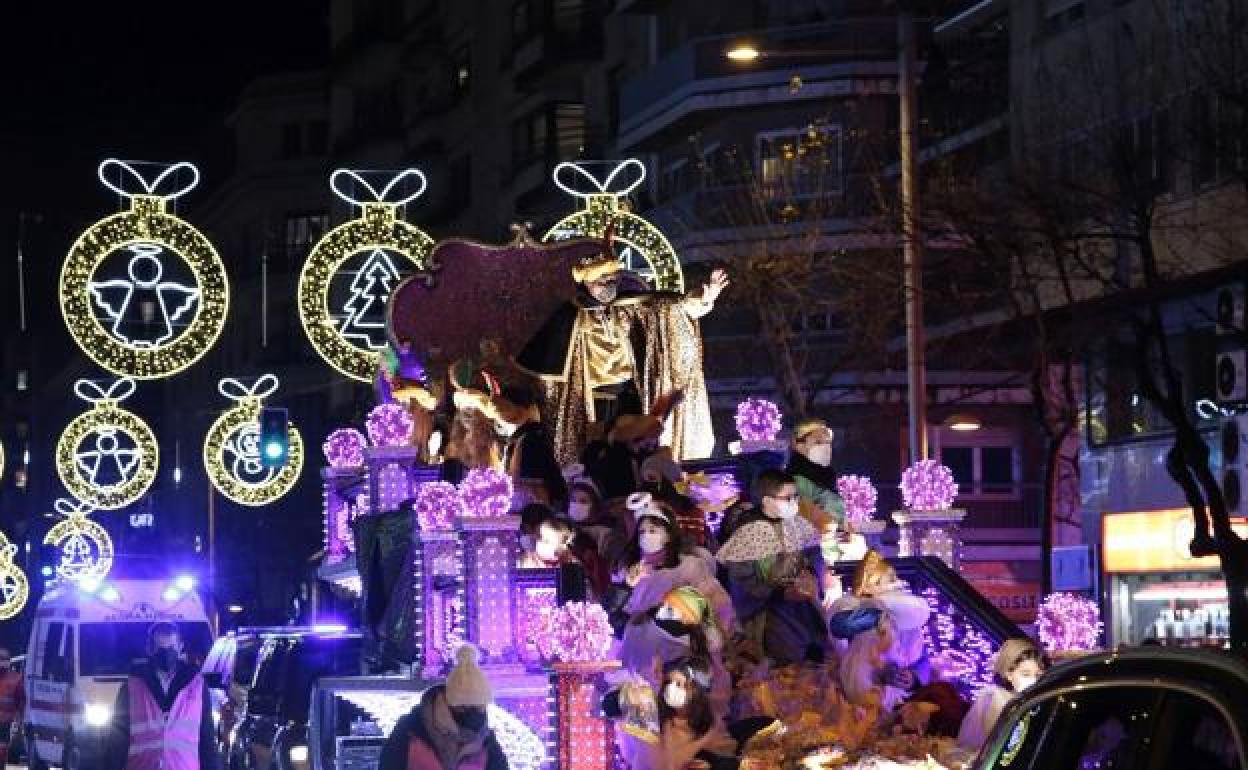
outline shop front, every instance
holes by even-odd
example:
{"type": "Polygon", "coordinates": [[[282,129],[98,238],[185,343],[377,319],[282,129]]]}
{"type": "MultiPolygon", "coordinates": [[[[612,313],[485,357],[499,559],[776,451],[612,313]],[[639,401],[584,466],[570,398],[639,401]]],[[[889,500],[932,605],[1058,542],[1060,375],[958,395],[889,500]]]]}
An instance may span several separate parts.
{"type": "MultiPolygon", "coordinates": [[[[1189,547],[1194,531],[1191,508],[1176,508],[1163,510],[1108,513],[1102,518],[1102,585],[1106,588],[1108,603],[1106,629],[1109,645],[1135,645],[1156,643],[1169,646],[1226,646],[1229,634],[1227,593],[1217,557],[1192,558],[1189,547]]],[[[1237,520],[1233,524],[1235,531],[1248,536],[1248,522],[1237,520]]]]}

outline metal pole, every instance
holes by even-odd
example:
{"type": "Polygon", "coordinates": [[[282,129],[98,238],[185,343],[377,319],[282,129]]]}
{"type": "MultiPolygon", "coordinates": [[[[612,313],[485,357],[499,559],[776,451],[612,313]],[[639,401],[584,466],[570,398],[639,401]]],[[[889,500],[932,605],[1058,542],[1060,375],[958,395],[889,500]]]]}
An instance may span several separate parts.
{"type": "Polygon", "coordinates": [[[210,616],[214,637],[220,634],[219,618],[219,606],[216,579],[215,519],[215,491],[209,478],[208,485],[208,549],[209,553],[208,576],[208,582],[212,608],[210,616]]]}
{"type": "Polygon", "coordinates": [[[926,408],[925,344],[923,313],[922,250],[917,155],[916,44],[912,12],[902,7],[898,15],[899,57],[900,144],[902,231],[904,262],[904,281],[907,351],[909,441],[911,462],[928,458],[928,447],[926,408]]]}

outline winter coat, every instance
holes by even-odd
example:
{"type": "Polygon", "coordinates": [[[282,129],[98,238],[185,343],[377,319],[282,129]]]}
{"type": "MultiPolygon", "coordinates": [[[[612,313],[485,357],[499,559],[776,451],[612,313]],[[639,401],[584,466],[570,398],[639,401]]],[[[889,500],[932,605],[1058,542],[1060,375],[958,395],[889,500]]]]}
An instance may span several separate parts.
{"type": "Polygon", "coordinates": [[[457,747],[438,743],[447,739],[436,734],[430,727],[436,717],[433,712],[445,703],[445,686],[436,686],[424,694],[419,705],[397,722],[384,746],[378,770],[509,770],[508,761],[492,730],[485,728],[472,743],[457,747]],[[448,766],[439,758],[444,755],[458,755],[460,760],[448,766]]]}
{"type": "Polygon", "coordinates": [[[982,689],[978,692],[970,709],[964,718],[958,734],[958,744],[969,750],[978,750],[985,742],[995,726],[1004,708],[1015,695],[1012,691],[995,683],[982,689]]]}
{"type": "Polygon", "coordinates": [[[219,770],[221,765],[217,745],[211,707],[212,701],[205,684],[197,669],[185,663],[179,663],[166,692],[162,687],[155,668],[150,662],[137,667],[120,689],[114,705],[110,736],[107,741],[103,766],[114,770],[148,766],[136,750],[135,742],[143,724],[150,721],[151,711],[145,714],[132,713],[133,703],[144,702],[159,713],[174,716],[180,711],[182,719],[171,719],[171,725],[180,721],[185,731],[195,735],[195,747],[190,750],[195,759],[190,765],[177,764],[173,767],[192,767],[198,770],[219,770]],[[132,696],[132,688],[143,687],[147,692],[132,696]],[[186,688],[199,688],[199,693],[183,693],[186,688]],[[191,715],[189,705],[193,705],[195,713],[191,715]]]}

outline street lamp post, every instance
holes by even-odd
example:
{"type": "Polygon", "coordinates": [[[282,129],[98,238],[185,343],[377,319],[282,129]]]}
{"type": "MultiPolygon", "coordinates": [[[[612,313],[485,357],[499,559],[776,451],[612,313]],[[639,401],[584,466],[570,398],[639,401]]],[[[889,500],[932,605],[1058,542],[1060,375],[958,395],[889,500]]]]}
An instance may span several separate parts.
{"type": "MultiPolygon", "coordinates": [[[[927,458],[929,451],[926,409],[926,371],[922,269],[922,241],[918,179],[917,136],[917,49],[913,14],[901,3],[898,12],[898,72],[901,204],[903,259],[903,281],[907,351],[908,423],[909,454],[911,462],[927,458]]],[[[724,52],[727,59],[740,63],[750,63],[760,58],[804,57],[839,54],[835,50],[766,51],[744,42],[724,52]]]]}

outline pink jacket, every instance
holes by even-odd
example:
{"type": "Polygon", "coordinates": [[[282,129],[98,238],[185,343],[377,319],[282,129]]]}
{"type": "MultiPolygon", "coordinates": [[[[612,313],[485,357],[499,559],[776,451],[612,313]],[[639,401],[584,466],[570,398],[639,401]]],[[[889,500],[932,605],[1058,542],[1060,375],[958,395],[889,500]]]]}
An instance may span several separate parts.
{"type": "Polygon", "coordinates": [[[202,695],[204,688],[202,677],[197,673],[189,684],[179,692],[169,712],[166,716],[142,679],[132,676],[128,682],[130,730],[129,751],[125,770],[199,770],[199,754],[200,722],[203,711],[202,695]]]}

